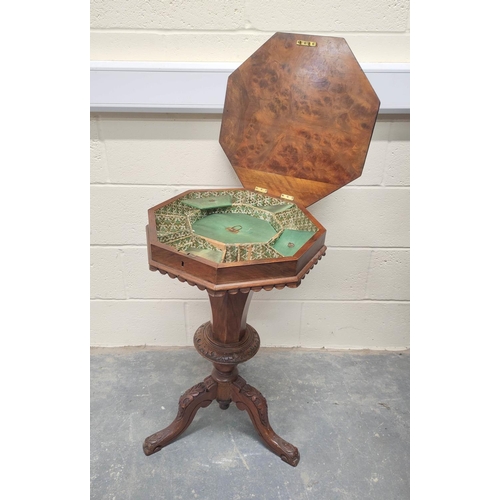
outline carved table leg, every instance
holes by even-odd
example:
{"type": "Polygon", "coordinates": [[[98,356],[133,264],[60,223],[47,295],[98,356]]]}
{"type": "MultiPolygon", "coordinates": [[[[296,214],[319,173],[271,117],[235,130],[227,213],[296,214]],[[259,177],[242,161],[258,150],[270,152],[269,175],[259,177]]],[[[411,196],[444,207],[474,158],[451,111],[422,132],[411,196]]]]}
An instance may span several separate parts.
{"type": "Polygon", "coordinates": [[[232,401],[241,410],[246,410],[259,434],[272,451],[288,464],[295,466],[299,463],[300,457],[297,448],[284,440],[274,432],[268,421],[267,402],[260,392],[246,383],[244,379],[238,375],[237,365],[250,359],[258,352],[260,340],[256,330],[245,322],[251,295],[247,289],[246,293],[239,291],[209,293],[212,312],[212,320],[200,326],[194,336],[194,344],[200,355],[212,362],[214,367],[211,375],[181,396],[177,416],[170,426],[146,438],[143,447],[145,455],[151,455],[166,446],[187,429],[199,408],[208,406],[215,398],[221,409],[227,409],[232,401]]]}
{"type": "Polygon", "coordinates": [[[300,459],[300,455],[297,448],[277,435],[269,424],[267,403],[265,398],[258,390],[251,386],[239,375],[232,385],[232,401],[235,402],[238,409],[247,411],[252,421],[255,428],[268,446],[276,454],[284,461],[290,465],[297,466],[300,459]]]}
{"type": "Polygon", "coordinates": [[[202,382],[194,386],[185,392],[180,398],[178,412],[176,417],[172,423],[166,428],[146,438],[143,445],[143,450],[146,455],[150,455],[159,451],[170,443],[187,429],[191,423],[199,408],[209,406],[216,397],[217,393],[217,384],[210,375],[202,382]]]}

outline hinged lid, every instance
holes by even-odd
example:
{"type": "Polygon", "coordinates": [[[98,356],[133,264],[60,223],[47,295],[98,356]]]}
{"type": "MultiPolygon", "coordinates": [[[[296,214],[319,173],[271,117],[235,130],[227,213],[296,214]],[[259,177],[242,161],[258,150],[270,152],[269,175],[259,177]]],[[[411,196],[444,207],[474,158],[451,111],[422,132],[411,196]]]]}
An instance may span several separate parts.
{"type": "Polygon", "coordinates": [[[297,202],[308,206],[355,179],[361,175],[379,108],[380,102],[363,71],[343,38],[280,33],[276,33],[238,68],[230,76],[228,80],[220,137],[220,143],[244,187],[252,191],[257,187],[267,190],[269,195],[291,197],[297,202]]]}

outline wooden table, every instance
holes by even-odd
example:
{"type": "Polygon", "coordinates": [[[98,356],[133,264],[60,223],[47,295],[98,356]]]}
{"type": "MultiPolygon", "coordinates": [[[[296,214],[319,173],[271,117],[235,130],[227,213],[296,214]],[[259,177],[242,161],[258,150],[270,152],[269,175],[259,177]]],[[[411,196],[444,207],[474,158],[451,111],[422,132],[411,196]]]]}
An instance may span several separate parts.
{"type": "MultiPolygon", "coordinates": [[[[210,405],[216,399],[221,409],[227,409],[232,401],[238,409],[247,411],[255,428],[268,447],[284,461],[294,467],[299,463],[300,457],[299,450],[276,434],[269,423],[268,410],[266,399],[257,389],[247,383],[238,373],[237,365],[249,360],[258,352],[260,341],[257,331],[245,322],[253,291],[270,290],[274,288],[297,287],[305,276],[327,251],[324,245],[298,276],[284,284],[281,281],[275,285],[254,283],[252,287],[237,288],[221,291],[207,290],[212,312],[212,319],[198,328],[194,336],[194,345],[200,355],[212,362],[213,368],[211,375],[189,389],[180,397],[177,416],[169,426],[145,439],[143,446],[144,454],[150,455],[159,451],[169,444],[187,429],[199,409],[210,405]]],[[[157,267],[151,266],[153,270],[158,270],[182,281],[189,281],[178,274],[166,271],[165,266],[157,267]]],[[[188,283],[203,288],[193,280],[188,283]]]]}
{"type": "MultiPolygon", "coordinates": [[[[148,247],[150,268],[207,291],[212,309],[212,320],[199,327],[194,336],[194,345],[200,354],[213,363],[213,371],[206,379],[185,392],[180,399],[177,417],[168,427],[145,439],[144,452],[149,455],[168,445],[188,427],[199,408],[208,406],[215,399],[223,410],[233,401],[239,409],[247,411],[257,431],[268,446],[288,464],[297,466],[300,456],[297,448],[279,437],[270,426],[266,401],[260,392],[238,375],[237,365],[252,358],[259,349],[259,335],[246,321],[252,293],[256,291],[298,286],[304,277],[324,254],[326,229],[307,211],[307,207],[361,176],[378,112],[380,102],[344,38],[286,33],[276,33],[229,76],[228,81],[219,142],[244,188],[225,192],[202,193],[190,191],[149,210],[148,247]],[[202,241],[191,231],[198,215],[185,214],[179,204],[188,199],[202,205],[219,196],[232,197],[233,202],[248,206],[293,202],[293,220],[277,213],[274,217],[284,230],[309,231],[314,235],[292,255],[280,254],[270,242],[232,252],[208,238],[202,241]],[[181,228],[179,234],[157,233],[163,224],[181,228]],[[198,256],[223,255],[217,263],[198,256]],[[185,232],[182,217],[187,217],[190,230],[185,232]],[[261,193],[269,198],[264,204],[258,200],[261,193]]],[[[299,246],[296,240],[287,242],[289,247],[299,246]]],[[[224,229],[238,231],[242,226],[238,225],[224,229]]]]}

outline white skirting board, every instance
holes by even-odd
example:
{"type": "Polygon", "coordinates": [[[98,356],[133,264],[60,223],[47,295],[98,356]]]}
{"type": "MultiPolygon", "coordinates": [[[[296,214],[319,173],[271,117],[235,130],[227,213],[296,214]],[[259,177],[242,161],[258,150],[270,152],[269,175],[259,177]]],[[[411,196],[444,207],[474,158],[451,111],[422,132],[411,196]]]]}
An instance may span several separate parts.
{"type": "MultiPolygon", "coordinates": [[[[228,77],[241,63],[210,62],[212,63],[175,62],[90,61],[90,112],[148,112],[171,113],[222,113],[228,77]]],[[[410,114],[410,63],[361,63],[361,66],[381,101],[380,114],[410,114]]]]}

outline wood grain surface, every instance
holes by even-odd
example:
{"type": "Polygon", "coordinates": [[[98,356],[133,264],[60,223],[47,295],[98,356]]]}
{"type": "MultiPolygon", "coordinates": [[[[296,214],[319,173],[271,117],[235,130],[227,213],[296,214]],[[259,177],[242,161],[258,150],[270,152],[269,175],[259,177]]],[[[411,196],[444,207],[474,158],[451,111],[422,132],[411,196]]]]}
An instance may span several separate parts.
{"type": "Polygon", "coordinates": [[[267,188],[272,196],[291,195],[306,207],[361,175],[379,108],[380,102],[359,64],[343,38],[277,33],[229,76],[220,136],[220,143],[244,186],[249,190],[258,186],[267,188]],[[314,41],[316,46],[297,45],[297,40],[314,41]],[[305,181],[313,181],[308,187],[305,181]]]}

